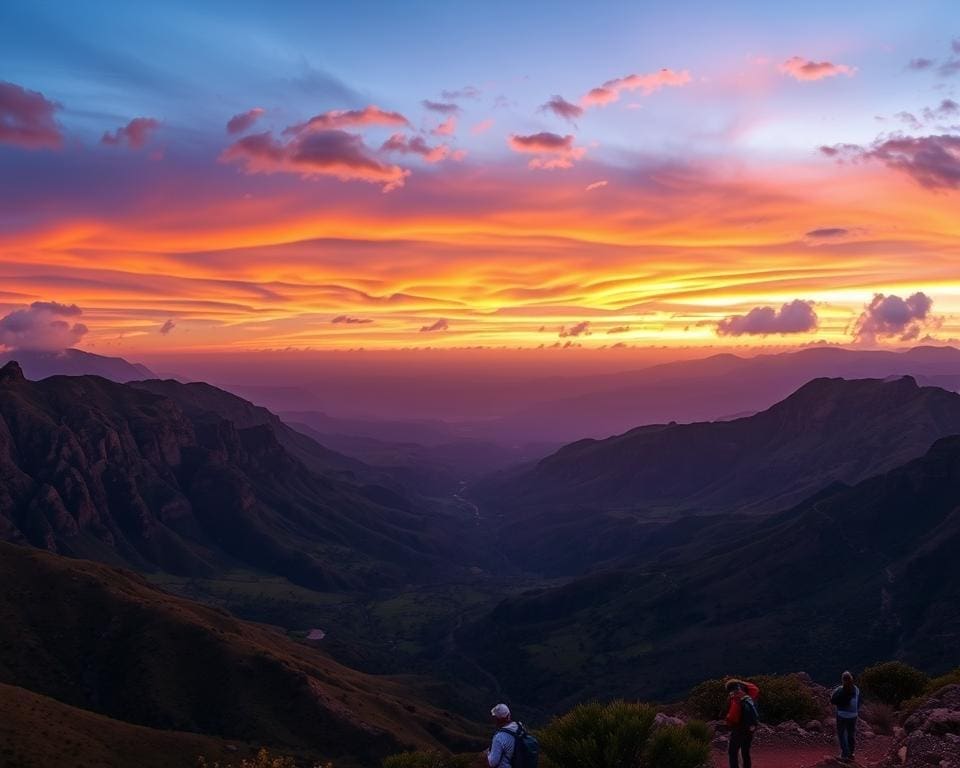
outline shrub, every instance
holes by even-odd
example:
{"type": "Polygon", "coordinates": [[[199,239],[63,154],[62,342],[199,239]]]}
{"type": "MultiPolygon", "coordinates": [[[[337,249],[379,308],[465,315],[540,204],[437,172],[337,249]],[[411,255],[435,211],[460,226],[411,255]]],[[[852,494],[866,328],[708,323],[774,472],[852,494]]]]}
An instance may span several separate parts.
{"type": "Polygon", "coordinates": [[[435,751],[414,751],[394,755],[386,758],[383,763],[383,768],[469,768],[474,765],[477,756],[463,755],[450,755],[435,751]]]}
{"type": "Polygon", "coordinates": [[[709,729],[704,723],[692,722],[682,727],[668,727],[662,728],[653,733],[644,752],[643,765],[652,768],[701,768],[707,764],[710,757],[711,738],[709,729]]]}
{"type": "Polygon", "coordinates": [[[650,705],[619,700],[605,705],[598,703],[581,704],[566,714],[553,720],[538,736],[545,763],[556,768],[636,768],[651,734],[655,711],[650,705]]]}
{"type": "Polygon", "coordinates": [[[925,692],[930,681],[926,674],[902,662],[893,661],[875,665],[867,669],[861,674],[859,684],[863,690],[866,700],[878,701],[897,708],[905,701],[925,692]]]}
{"type": "MultiPolygon", "coordinates": [[[[804,722],[819,717],[821,709],[808,686],[796,675],[764,676],[750,679],[761,689],[757,703],[762,723],[776,724],[790,720],[804,722]]],[[[728,705],[728,699],[724,679],[713,679],[700,684],[693,689],[686,700],[685,709],[693,716],[709,720],[717,719],[725,715],[728,705]]]]}
{"type": "Polygon", "coordinates": [[[930,680],[925,689],[921,694],[904,701],[900,707],[907,712],[912,712],[924,703],[929,697],[948,685],[960,684],[960,667],[945,674],[930,680]]]}
{"type": "Polygon", "coordinates": [[[960,684],[960,666],[958,668],[935,678],[930,681],[925,692],[931,695],[947,685],[960,684]]]}
{"type": "Polygon", "coordinates": [[[877,702],[866,702],[860,712],[862,719],[871,725],[874,731],[883,735],[892,735],[894,727],[897,722],[897,714],[894,708],[888,704],[877,702]]]}
{"type": "Polygon", "coordinates": [[[799,677],[795,675],[763,676],[754,679],[760,690],[758,706],[762,722],[773,725],[788,721],[803,723],[821,716],[822,710],[808,685],[799,677]]]}

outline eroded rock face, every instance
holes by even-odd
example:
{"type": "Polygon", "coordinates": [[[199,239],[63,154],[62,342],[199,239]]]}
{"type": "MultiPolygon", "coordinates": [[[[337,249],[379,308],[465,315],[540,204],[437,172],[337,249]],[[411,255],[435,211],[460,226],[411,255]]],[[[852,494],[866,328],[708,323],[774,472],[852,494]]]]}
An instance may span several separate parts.
{"type": "Polygon", "coordinates": [[[246,418],[254,406],[214,387],[204,389],[203,408],[189,400],[192,390],[175,382],[158,382],[162,392],[117,383],[96,377],[55,377],[37,382],[26,380],[16,362],[0,367],[0,538],[68,555],[191,576],[208,575],[239,562],[316,589],[368,586],[409,580],[415,569],[430,570],[439,559],[437,543],[428,539],[424,514],[371,499],[360,484],[303,463],[309,458],[332,462],[333,453],[304,437],[309,444],[295,457],[281,440],[282,423],[266,411],[259,420],[246,418]]]}
{"type": "Polygon", "coordinates": [[[904,723],[904,730],[900,733],[884,765],[888,767],[901,766],[908,768],[926,768],[933,765],[939,768],[960,768],[960,685],[949,685],[939,690],[914,712],[904,723]]]}

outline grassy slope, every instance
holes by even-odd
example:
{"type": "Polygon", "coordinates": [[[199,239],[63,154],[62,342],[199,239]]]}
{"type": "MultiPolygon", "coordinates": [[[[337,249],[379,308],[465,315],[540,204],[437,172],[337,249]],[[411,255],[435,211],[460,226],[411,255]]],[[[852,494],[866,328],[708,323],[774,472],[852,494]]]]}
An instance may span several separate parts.
{"type": "Polygon", "coordinates": [[[192,731],[310,751],[324,757],[354,756],[371,761],[404,747],[437,745],[437,741],[465,750],[478,745],[473,725],[447,712],[440,711],[417,699],[424,682],[415,677],[372,677],[341,666],[321,652],[290,639],[274,629],[237,620],[225,612],[161,593],[133,573],[0,543],[0,647],[0,682],[21,686],[75,706],[156,728],[192,731]]]}
{"type": "Polygon", "coordinates": [[[228,751],[226,741],[196,734],[171,731],[162,731],[129,724],[67,705],[21,688],[0,684],[0,765],[21,768],[48,768],[52,766],[68,766],[75,768],[195,768],[198,756],[202,755],[212,760],[235,760],[251,751],[247,746],[234,744],[238,748],[236,752],[228,751]]]}

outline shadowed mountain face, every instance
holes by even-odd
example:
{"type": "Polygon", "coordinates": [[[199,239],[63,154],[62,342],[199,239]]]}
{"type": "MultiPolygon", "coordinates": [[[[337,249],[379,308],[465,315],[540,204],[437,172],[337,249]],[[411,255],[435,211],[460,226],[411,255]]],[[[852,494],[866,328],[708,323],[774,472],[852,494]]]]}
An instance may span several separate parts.
{"type": "Polygon", "coordinates": [[[572,700],[592,697],[677,695],[702,679],[733,671],[752,673],[803,669],[826,680],[844,667],[858,668],[884,658],[903,658],[933,671],[955,665],[960,639],[960,572],[955,563],[960,547],[960,437],[938,441],[923,457],[850,487],[836,487],[789,510],[744,528],[736,540],[710,544],[711,530],[664,562],[652,557],[645,566],[594,573],[563,586],[504,601],[484,622],[464,629],[460,641],[506,685],[508,695],[561,709],[572,700]]]}
{"type": "Polygon", "coordinates": [[[529,564],[563,572],[636,552],[653,521],[697,514],[772,512],[789,506],[835,482],[854,483],[922,455],[938,437],[960,433],[960,395],[931,387],[919,387],[911,377],[892,380],[817,379],[805,385],[787,399],[756,415],[731,421],[646,426],[603,441],[585,440],[571,444],[527,469],[487,481],[473,489],[487,512],[503,512],[503,538],[507,547],[525,555],[529,564]],[[580,542],[573,552],[561,545],[555,529],[562,530],[562,539],[580,542]]]}
{"type": "Polygon", "coordinates": [[[0,354],[0,367],[14,359],[18,362],[26,378],[33,380],[39,380],[56,375],[97,375],[120,383],[143,379],[154,378],[153,372],[141,364],[133,364],[120,357],[110,357],[93,354],[76,349],[67,349],[60,352],[31,351],[22,350],[0,354]]]}
{"type": "MultiPolygon", "coordinates": [[[[0,684],[15,685],[68,706],[31,699],[32,704],[63,712],[74,706],[113,718],[99,722],[117,741],[109,751],[115,756],[122,748],[135,753],[134,730],[117,721],[166,730],[200,733],[303,750],[318,758],[350,757],[344,764],[374,765],[386,755],[410,746],[434,746],[439,742],[462,748],[477,747],[471,725],[418,699],[419,679],[372,678],[339,665],[319,651],[288,639],[277,630],[236,620],[224,612],[168,595],[148,586],[138,575],[91,563],[0,542],[0,668],[0,684]]],[[[218,746],[175,734],[141,732],[141,736],[183,750],[218,746]]],[[[56,721],[45,723],[45,729],[58,729],[56,721]]],[[[199,751],[181,764],[194,764],[199,751]]],[[[82,732],[84,718],[75,723],[82,732]]]]}
{"type": "Polygon", "coordinates": [[[397,492],[323,469],[364,466],[327,450],[282,425],[270,413],[214,389],[159,382],[142,385],[180,395],[177,399],[95,377],[54,377],[38,382],[27,381],[13,362],[0,372],[0,537],[72,555],[189,575],[209,574],[226,567],[251,566],[315,588],[383,584],[444,573],[444,564],[453,561],[439,517],[418,510],[397,492]]]}

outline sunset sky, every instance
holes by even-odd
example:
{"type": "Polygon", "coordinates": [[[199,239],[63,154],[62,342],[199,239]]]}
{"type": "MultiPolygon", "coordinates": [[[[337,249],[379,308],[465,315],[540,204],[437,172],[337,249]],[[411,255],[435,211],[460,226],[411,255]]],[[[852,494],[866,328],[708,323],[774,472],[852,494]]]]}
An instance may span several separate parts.
{"type": "Polygon", "coordinates": [[[79,348],[124,355],[295,348],[643,346],[744,348],[829,343],[898,346],[960,339],[960,5],[955,0],[857,3],[679,2],[586,3],[538,2],[65,2],[3,0],[0,17],[0,347],[79,348]]]}

